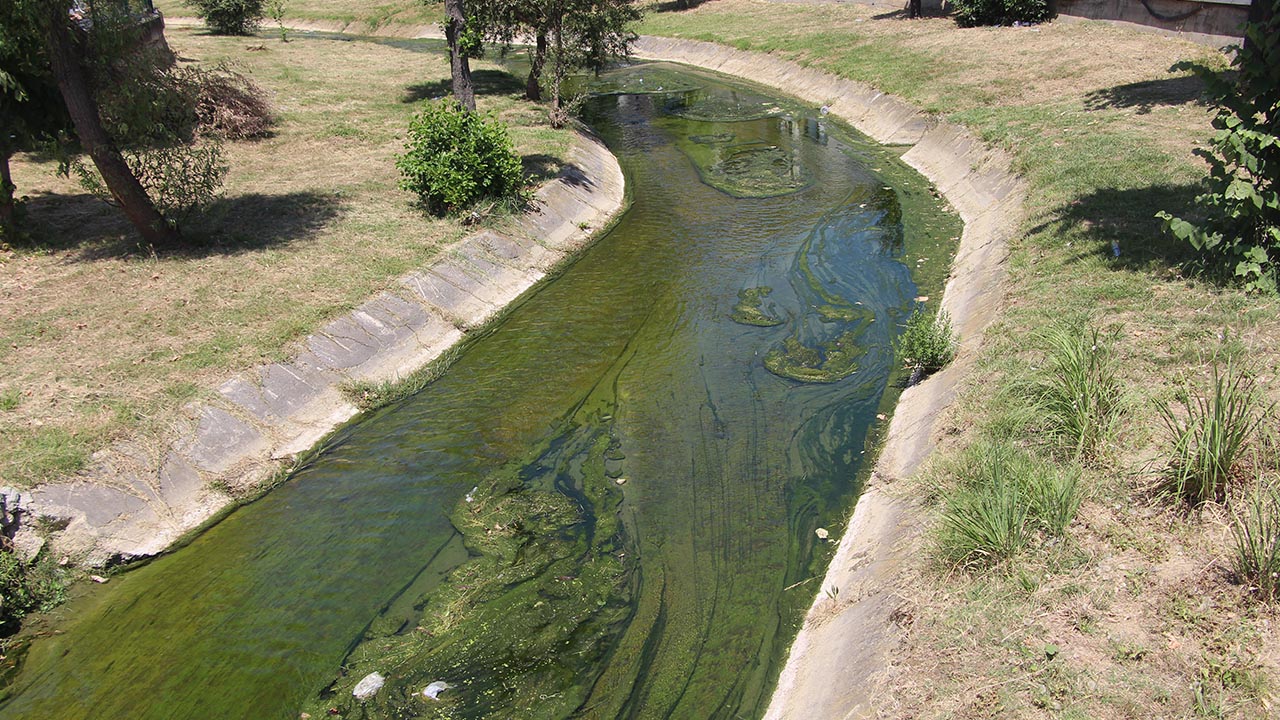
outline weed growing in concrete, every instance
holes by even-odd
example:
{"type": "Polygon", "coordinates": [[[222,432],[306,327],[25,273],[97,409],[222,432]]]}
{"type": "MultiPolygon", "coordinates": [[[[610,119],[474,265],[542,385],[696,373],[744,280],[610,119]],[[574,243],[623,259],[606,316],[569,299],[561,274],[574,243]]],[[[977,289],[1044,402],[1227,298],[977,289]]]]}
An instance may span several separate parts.
{"type": "Polygon", "coordinates": [[[1181,397],[1178,410],[1169,402],[1158,402],[1157,407],[1166,427],[1172,448],[1172,456],[1166,469],[1162,485],[1165,490],[1195,505],[1224,498],[1233,471],[1245,447],[1259,428],[1266,413],[1260,410],[1255,381],[1248,374],[1229,365],[1223,371],[1215,362],[1211,392],[1205,395],[1193,397],[1189,391],[1181,397]]]}
{"type": "Polygon", "coordinates": [[[908,320],[902,333],[897,340],[896,348],[903,365],[921,375],[926,375],[940,369],[949,363],[955,356],[957,339],[953,331],[951,321],[948,313],[941,311],[934,317],[927,316],[923,311],[917,310],[908,320]]]}
{"type": "Polygon", "coordinates": [[[1070,449],[1078,459],[1095,459],[1114,435],[1118,419],[1122,392],[1117,377],[1117,362],[1113,347],[1114,336],[1104,337],[1099,329],[1075,325],[1054,327],[1044,335],[1049,348],[1047,376],[1037,389],[1037,400],[1046,421],[1048,433],[1053,436],[1059,445],[1070,449]]]}

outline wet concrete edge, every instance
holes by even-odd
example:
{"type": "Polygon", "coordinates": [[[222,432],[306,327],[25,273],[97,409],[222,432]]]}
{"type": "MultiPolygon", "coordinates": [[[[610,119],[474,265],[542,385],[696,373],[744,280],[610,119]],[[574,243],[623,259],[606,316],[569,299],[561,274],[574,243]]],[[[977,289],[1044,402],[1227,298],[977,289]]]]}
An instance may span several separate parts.
{"type": "Polygon", "coordinates": [[[703,42],[643,36],[635,49],[638,58],[676,62],[727,73],[785,92],[830,111],[876,141],[890,145],[911,145],[902,159],[935,184],[966,224],[941,301],[962,341],[954,364],[906,391],[899,398],[878,462],[847,526],[817,596],[792,647],[765,718],[852,718],[873,716],[877,674],[885,668],[902,635],[894,616],[903,603],[898,594],[899,571],[915,547],[921,530],[915,505],[886,491],[895,480],[915,473],[931,451],[944,413],[970,376],[984,331],[1002,307],[1008,243],[1020,227],[1025,186],[1010,169],[1010,157],[987,146],[963,128],[931,118],[905,102],[862,84],[767,55],[703,42]]]}
{"type": "Polygon", "coordinates": [[[598,139],[579,132],[570,145],[561,174],[537,190],[532,208],[502,234],[489,230],[476,233],[443,250],[430,265],[410,273],[348,313],[334,319],[298,344],[289,360],[259,366],[225,381],[211,397],[183,407],[167,438],[153,445],[124,440],[96,454],[88,468],[72,479],[20,491],[5,489],[6,508],[22,512],[23,525],[16,543],[32,556],[47,543],[52,552],[92,568],[156,555],[266,486],[298,458],[360,412],[342,391],[350,383],[396,381],[425,366],[509,308],[557,268],[575,258],[625,207],[625,179],[616,158],[598,139]],[[56,529],[45,538],[41,526],[56,529]]]}

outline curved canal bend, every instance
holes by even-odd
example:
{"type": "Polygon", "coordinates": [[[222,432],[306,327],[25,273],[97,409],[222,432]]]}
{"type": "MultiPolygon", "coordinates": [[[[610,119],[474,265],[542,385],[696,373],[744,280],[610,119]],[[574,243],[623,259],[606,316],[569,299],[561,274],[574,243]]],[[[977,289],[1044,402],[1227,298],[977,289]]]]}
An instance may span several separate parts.
{"type": "Polygon", "coordinates": [[[814,530],[840,526],[852,503],[869,431],[891,402],[892,338],[921,293],[938,293],[960,223],[937,208],[924,181],[877,148],[807,110],[707,74],[660,65],[643,65],[614,73],[586,113],[626,168],[635,206],[589,252],[466,350],[443,377],[418,395],[345,430],[327,453],[267,496],[237,511],[180,550],[124,575],[65,608],[64,634],[35,642],[0,711],[1,718],[229,718],[358,717],[735,718],[761,715],[785,652],[830,553],[814,530]],[[375,670],[389,679],[367,705],[351,699],[356,682],[375,670]],[[451,685],[434,702],[421,696],[422,688],[439,679],[451,685]]]}

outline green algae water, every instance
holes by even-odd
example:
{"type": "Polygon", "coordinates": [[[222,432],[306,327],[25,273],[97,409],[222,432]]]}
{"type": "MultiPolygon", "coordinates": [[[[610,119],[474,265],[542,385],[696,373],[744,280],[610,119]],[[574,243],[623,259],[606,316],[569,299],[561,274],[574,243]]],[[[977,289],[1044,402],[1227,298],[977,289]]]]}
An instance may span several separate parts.
{"type": "Polygon", "coordinates": [[[467,348],[446,374],[422,392],[343,431],[319,458],[262,499],[238,510],[182,548],[97,588],[60,610],[59,634],[35,641],[10,686],[0,718],[391,718],[741,718],[761,715],[786,650],[834,547],[814,533],[821,526],[838,531],[853,504],[876,416],[892,403],[892,340],[921,295],[937,294],[959,223],[939,210],[926,185],[891,156],[809,110],[714,76],[665,65],[640,65],[605,76],[585,115],[621,159],[635,204],[589,252],[467,348]],[[370,698],[356,701],[352,689],[375,672],[386,681],[370,698]]]}

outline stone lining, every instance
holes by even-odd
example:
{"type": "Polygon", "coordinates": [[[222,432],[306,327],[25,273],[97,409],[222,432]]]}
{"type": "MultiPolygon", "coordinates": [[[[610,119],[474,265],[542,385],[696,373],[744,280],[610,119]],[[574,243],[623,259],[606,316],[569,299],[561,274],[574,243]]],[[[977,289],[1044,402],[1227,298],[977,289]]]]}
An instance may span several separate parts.
{"type": "Polygon", "coordinates": [[[20,492],[6,491],[7,506],[20,514],[17,545],[32,557],[44,544],[35,529],[42,523],[62,528],[51,537],[53,550],[93,567],[155,555],[288,468],[295,459],[359,413],[340,389],[346,383],[394,381],[424,366],[503,312],[560,265],[572,258],[625,206],[625,180],[616,159],[597,139],[580,134],[572,143],[562,172],[535,193],[534,209],[519,219],[510,233],[483,231],[462,239],[429,266],[401,278],[392,289],[381,293],[307,337],[290,360],[256,367],[221,384],[213,398],[185,406],[171,437],[157,448],[122,442],[97,454],[89,468],[76,478],[20,492]]]}
{"type": "Polygon", "coordinates": [[[911,146],[902,159],[931,181],[966,223],[941,303],[962,338],[958,358],[950,366],[901,394],[877,464],[848,524],[818,594],[795,641],[766,714],[765,719],[873,717],[877,673],[885,668],[901,634],[891,617],[900,604],[896,579],[920,531],[917,508],[909,501],[892,497],[885,489],[893,480],[915,473],[930,452],[944,412],[971,371],[984,331],[1002,306],[1007,246],[1020,225],[1025,186],[1010,170],[1010,158],[987,146],[964,129],[928,116],[903,101],[862,84],[774,57],[698,41],[645,37],[636,45],[637,57],[677,62],[736,75],[790,94],[834,113],[879,143],[911,146]]]}

